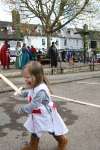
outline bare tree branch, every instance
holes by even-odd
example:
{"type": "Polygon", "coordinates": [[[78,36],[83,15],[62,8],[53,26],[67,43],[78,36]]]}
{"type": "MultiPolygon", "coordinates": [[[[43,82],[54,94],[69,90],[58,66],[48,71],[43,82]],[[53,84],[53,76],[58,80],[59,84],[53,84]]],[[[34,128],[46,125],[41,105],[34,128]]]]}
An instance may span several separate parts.
{"type": "MultiPolygon", "coordinates": [[[[35,15],[41,22],[44,30],[46,34],[51,34],[59,30],[74,20],[82,13],[87,13],[86,6],[90,3],[88,2],[93,3],[92,0],[4,0],[2,0],[7,2],[8,1],[11,3],[15,5],[16,4],[20,6],[21,14],[25,14],[28,18],[32,18],[32,15],[34,19],[35,15]]],[[[100,0],[95,0],[99,3],[100,1],[100,0]]],[[[99,4],[98,8],[100,6],[99,4]]],[[[89,7],[91,8],[89,5],[88,9],[89,7]]],[[[91,9],[89,10],[93,11],[91,9]]]]}

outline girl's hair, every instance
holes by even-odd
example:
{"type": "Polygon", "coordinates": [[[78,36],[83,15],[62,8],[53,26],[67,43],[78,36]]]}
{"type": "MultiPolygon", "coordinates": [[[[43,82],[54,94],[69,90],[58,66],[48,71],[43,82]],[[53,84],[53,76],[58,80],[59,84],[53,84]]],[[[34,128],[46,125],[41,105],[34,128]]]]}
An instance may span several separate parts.
{"type": "Polygon", "coordinates": [[[36,80],[36,82],[35,86],[39,85],[40,83],[45,82],[45,83],[48,87],[51,93],[51,89],[49,87],[49,82],[45,75],[44,74],[43,68],[41,64],[37,61],[30,61],[29,63],[25,65],[24,69],[27,69],[29,72],[31,76],[35,76],[36,80]]]}

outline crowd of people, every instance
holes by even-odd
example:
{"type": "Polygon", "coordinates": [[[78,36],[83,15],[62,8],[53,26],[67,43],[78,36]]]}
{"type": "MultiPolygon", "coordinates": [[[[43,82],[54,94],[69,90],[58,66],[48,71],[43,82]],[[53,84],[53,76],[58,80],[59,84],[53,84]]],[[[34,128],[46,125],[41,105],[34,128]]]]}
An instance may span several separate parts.
{"type": "MultiPolygon", "coordinates": [[[[37,54],[36,47],[35,49],[32,45],[31,47],[25,45],[27,44],[23,43],[22,47],[21,44],[18,40],[16,47],[16,60],[15,65],[17,69],[22,69],[29,61],[33,60],[37,60],[37,54]]],[[[10,44],[9,46],[8,41],[4,41],[4,43],[1,48],[0,51],[0,59],[1,65],[3,68],[4,69],[9,69],[10,67],[10,56],[11,58],[10,53],[10,44]]]]}
{"type": "MultiPolygon", "coordinates": [[[[30,61],[32,61],[39,60],[41,63],[40,59],[40,57],[41,53],[39,51],[38,53],[35,47],[31,45],[32,46],[27,46],[24,42],[22,46],[21,47],[21,42],[18,41],[16,45],[15,51],[16,49],[16,55],[15,53],[16,57],[15,64],[16,69],[23,69],[26,64],[30,61]]],[[[10,52],[10,44],[9,46],[8,41],[4,41],[4,42],[0,50],[0,57],[1,65],[3,68],[4,69],[9,69],[10,67],[10,61],[11,57],[10,52]]],[[[56,47],[54,42],[53,41],[47,52],[47,55],[45,55],[49,58],[50,62],[51,68],[57,68],[58,62],[58,51],[56,47]]]]}
{"type": "Polygon", "coordinates": [[[23,45],[21,48],[21,43],[19,42],[17,42],[16,51],[16,68],[18,69],[22,69],[29,61],[33,60],[37,60],[37,54],[36,47],[35,49],[32,45],[31,47],[25,45],[27,44],[23,43],[23,45]]]}
{"type": "MultiPolygon", "coordinates": [[[[54,71],[55,72],[56,69],[58,65],[58,61],[65,61],[72,64],[77,61],[78,62],[83,62],[83,58],[81,57],[84,55],[80,55],[78,52],[77,54],[73,51],[63,51],[60,53],[57,49],[55,43],[56,42],[52,42],[51,46],[49,47],[46,55],[49,60],[50,66],[52,69],[52,75],[54,71]]],[[[15,65],[16,69],[23,69],[26,64],[30,61],[35,60],[33,61],[37,60],[41,62],[42,63],[41,61],[42,55],[39,51],[38,53],[37,50],[34,46],[27,46],[24,42],[23,45],[18,41],[16,45],[16,49],[15,47],[16,52],[16,56],[15,65]]],[[[1,65],[3,68],[4,69],[9,69],[10,67],[10,61],[11,57],[10,52],[10,44],[9,46],[8,41],[4,41],[4,43],[1,48],[0,51],[0,59],[1,65]]],[[[86,58],[88,58],[87,56],[86,58]]]]}

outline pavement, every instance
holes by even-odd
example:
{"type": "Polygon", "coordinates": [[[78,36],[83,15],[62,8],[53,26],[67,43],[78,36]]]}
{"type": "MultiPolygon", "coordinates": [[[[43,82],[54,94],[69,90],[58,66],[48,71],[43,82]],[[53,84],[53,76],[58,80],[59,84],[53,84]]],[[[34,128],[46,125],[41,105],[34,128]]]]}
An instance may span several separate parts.
{"type": "MultiPolygon", "coordinates": [[[[5,86],[2,80],[0,80],[0,91],[1,95],[0,102],[0,124],[0,150],[20,150],[21,146],[27,141],[29,141],[29,135],[25,129],[23,129],[21,125],[24,121],[26,119],[25,116],[16,116],[12,110],[12,109],[15,104],[15,103],[9,96],[8,91],[12,91],[12,90],[9,86],[5,86]],[[3,95],[4,91],[5,93],[5,98],[3,95]],[[5,111],[9,110],[8,111],[8,112],[5,111]],[[4,87],[3,89],[3,85],[4,87]],[[10,116],[10,120],[9,118],[10,116]]],[[[51,84],[57,84],[74,81],[87,79],[91,78],[100,77],[100,71],[89,71],[79,72],[79,70],[76,74],[76,72],[71,73],[68,67],[67,72],[62,74],[56,73],[53,75],[51,75],[49,74],[51,70],[49,70],[51,69],[46,67],[44,70],[51,84]],[[49,73],[47,73],[48,71],[49,73]]],[[[57,143],[51,135],[46,134],[41,138],[39,146],[39,150],[56,150],[57,143]]],[[[8,70],[2,70],[1,68],[1,73],[3,73],[8,79],[12,80],[13,77],[13,80],[17,78],[18,79],[20,79],[22,75],[22,71],[14,68],[12,68],[8,70]]],[[[19,83],[23,85],[24,83],[23,79],[19,80],[17,84],[19,83]]],[[[70,148],[70,143],[67,150],[69,150],[70,148]]],[[[80,147],[79,149],[76,150],[80,150],[80,147]]],[[[76,149],[71,149],[73,150],[75,150],[76,149]]]]}

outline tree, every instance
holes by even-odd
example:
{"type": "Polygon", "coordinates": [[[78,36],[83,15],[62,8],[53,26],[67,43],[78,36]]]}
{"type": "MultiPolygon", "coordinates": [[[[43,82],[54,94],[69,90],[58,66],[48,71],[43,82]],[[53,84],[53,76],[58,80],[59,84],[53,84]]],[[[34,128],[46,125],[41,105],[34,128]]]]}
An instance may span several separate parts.
{"type": "Polygon", "coordinates": [[[12,14],[12,24],[13,30],[14,28],[16,32],[16,36],[19,37],[21,36],[20,29],[20,15],[18,11],[13,9],[12,14]]]}
{"type": "MultiPolygon", "coordinates": [[[[89,0],[6,0],[6,2],[9,1],[12,5],[16,6],[16,7],[20,12],[20,13],[28,18],[32,18],[37,17],[41,22],[43,29],[43,30],[47,36],[48,37],[52,36],[52,34],[59,30],[72,21],[84,11],[85,7],[89,4],[89,0]]],[[[47,38],[47,44],[49,47],[50,43],[50,38],[47,38]]]]}

